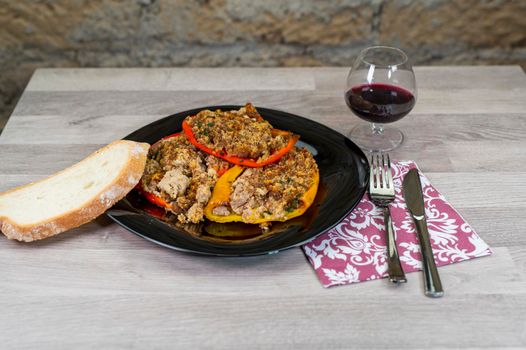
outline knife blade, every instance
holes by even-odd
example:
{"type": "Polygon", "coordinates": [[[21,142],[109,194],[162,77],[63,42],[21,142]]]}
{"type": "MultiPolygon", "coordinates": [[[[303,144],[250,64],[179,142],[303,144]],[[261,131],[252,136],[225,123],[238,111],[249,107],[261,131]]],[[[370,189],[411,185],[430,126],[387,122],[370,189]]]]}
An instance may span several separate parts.
{"type": "Polygon", "coordinates": [[[424,277],[425,294],[430,297],[442,297],[444,292],[434,259],[433,252],[431,247],[429,234],[427,226],[422,188],[417,169],[411,169],[404,178],[403,183],[403,193],[407,207],[414,221],[421,249],[424,277]]]}

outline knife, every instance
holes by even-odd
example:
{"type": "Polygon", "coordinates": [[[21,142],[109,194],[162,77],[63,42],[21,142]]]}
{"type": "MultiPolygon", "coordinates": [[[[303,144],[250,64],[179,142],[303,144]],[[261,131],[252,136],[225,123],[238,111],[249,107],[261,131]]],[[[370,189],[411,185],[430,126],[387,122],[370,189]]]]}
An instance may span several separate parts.
{"type": "Polygon", "coordinates": [[[411,169],[406,175],[403,181],[403,192],[407,207],[415,223],[421,248],[424,276],[425,295],[434,298],[442,297],[444,293],[436,265],[434,259],[433,252],[431,247],[430,240],[425,214],[422,188],[417,169],[411,169]]]}

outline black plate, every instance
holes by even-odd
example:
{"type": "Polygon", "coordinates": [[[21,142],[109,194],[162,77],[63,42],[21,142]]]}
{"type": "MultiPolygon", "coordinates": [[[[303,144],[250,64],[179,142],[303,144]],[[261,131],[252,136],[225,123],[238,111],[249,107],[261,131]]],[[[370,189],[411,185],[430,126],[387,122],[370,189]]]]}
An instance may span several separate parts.
{"type": "MultiPolygon", "coordinates": [[[[157,218],[146,211],[153,209],[134,191],[107,212],[109,217],[133,233],[166,247],[182,251],[211,255],[230,256],[242,256],[274,253],[281,250],[301,245],[334,226],[342,219],[358,204],[367,189],[369,168],[367,160],[360,148],[347,138],[326,126],[305,118],[281,111],[257,107],[259,113],[276,128],[291,131],[301,136],[298,146],[306,147],[314,155],[320,171],[320,185],[315,202],[304,215],[286,222],[273,224],[269,232],[263,233],[257,225],[204,223],[199,225],[180,225],[171,217],[157,218]]],[[[178,113],[149,124],[128,135],[125,139],[153,144],[164,136],[180,131],[183,119],[204,109],[234,110],[242,107],[231,105],[203,107],[178,113]]]]}

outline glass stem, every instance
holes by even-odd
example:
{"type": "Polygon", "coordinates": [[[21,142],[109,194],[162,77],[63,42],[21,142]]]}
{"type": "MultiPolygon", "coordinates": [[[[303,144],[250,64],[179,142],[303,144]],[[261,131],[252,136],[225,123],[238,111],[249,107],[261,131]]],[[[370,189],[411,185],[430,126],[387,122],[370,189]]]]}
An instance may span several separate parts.
{"type": "Polygon", "coordinates": [[[372,133],[376,135],[380,135],[383,134],[384,130],[383,124],[380,124],[372,123],[372,133]]]}

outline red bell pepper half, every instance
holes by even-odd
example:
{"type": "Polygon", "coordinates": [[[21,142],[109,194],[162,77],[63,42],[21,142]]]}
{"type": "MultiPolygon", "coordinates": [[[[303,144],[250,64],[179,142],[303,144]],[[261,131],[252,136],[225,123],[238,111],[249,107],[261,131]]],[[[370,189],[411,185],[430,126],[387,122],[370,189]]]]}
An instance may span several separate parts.
{"type": "Polygon", "coordinates": [[[273,136],[284,135],[289,135],[289,142],[282,148],[276,151],[267,158],[261,161],[257,161],[257,159],[247,158],[240,157],[226,154],[224,151],[218,151],[210,148],[200,143],[197,140],[192,130],[192,128],[185,119],[182,124],[183,130],[190,142],[197,148],[207,153],[237,165],[248,167],[261,167],[276,162],[292,149],[299,138],[299,136],[283,130],[273,129],[273,136]]]}

